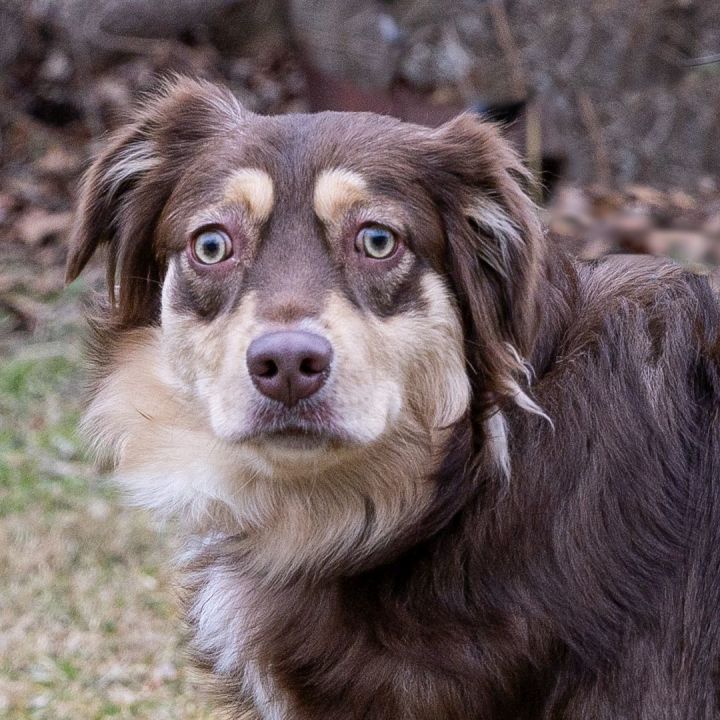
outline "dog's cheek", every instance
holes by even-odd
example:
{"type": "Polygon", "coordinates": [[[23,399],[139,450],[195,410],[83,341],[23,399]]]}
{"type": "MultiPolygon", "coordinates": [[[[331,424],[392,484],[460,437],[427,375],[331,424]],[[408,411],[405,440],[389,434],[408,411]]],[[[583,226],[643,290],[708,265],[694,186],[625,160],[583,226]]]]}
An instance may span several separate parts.
{"type": "Polygon", "coordinates": [[[333,413],[343,425],[344,430],[359,442],[371,442],[381,436],[388,426],[393,423],[402,407],[402,388],[398,364],[393,356],[392,339],[381,321],[371,315],[361,313],[338,293],[331,293],[321,319],[324,329],[333,346],[335,354],[334,368],[330,391],[333,413]]]}
{"type": "Polygon", "coordinates": [[[460,419],[467,410],[470,400],[470,385],[465,365],[462,328],[457,308],[441,276],[432,271],[427,271],[421,281],[422,301],[414,311],[397,316],[386,323],[388,337],[393,339],[394,354],[401,373],[405,413],[427,430],[432,431],[447,427],[460,419]]]}
{"type": "Polygon", "coordinates": [[[428,401],[428,415],[434,427],[446,427],[458,421],[467,411],[471,398],[471,388],[466,365],[462,324],[456,303],[441,276],[431,270],[423,278],[422,284],[427,314],[426,332],[417,336],[426,338],[424,343],[426,358],[418,369],[418,377],[412,381],[411,387],[421,388],[424,396],[428,401]]]}
{"type": "Polygon", "coordinates": [[[252,399],[257,393],[252,383],[247,367],[246,357],[250,342],[258,333],[257,308],[255,292],[249,292],[230,316],[216,320],[222,324],[218,329],[219,338],[216,349],[216,355],[219,366],[215,382],[203,386],[210,413],[210,418],[215,434],[230,441],[246,431],[252,419],[251,407],[252,399]]]}
{"type": "Polygon", "coordinates": [[[106,377],[99,381],[83,420],[83,430],[99,454],[110,461],[114,467],[116,480],[137,504],[152,510],[162,517],[177,515],[186,518],[205,516],[210,503],[218,503],[224,496],[224,478],[231,475],[233,468],[246,458],[230,457],[213,446],[213,438],[202,417],[201,408],[187,399],[176,385],[176,379],[164,361],[162,333],[158,328],[148,327],[126,332],[116,343],[106,377]]]}
{"type": "Polygon", "coordinates": [[[182,270],[179,266],[179,261],[175,260],[169,265],[163,286],[161,309],[162,352],[179,385],[187,392],[195,395],[197,382],[201,378],[209,376],[213,371],[217,372],[217,365],[214,350],[217,344],[217,333],[215,324],[201,321],[186,308],[183,301],[182,270]]]}
{"type": "Polygon", "coordinates": [[[248,412],[247,403],[253,391],[245,364],[245,355],[254,326],[255,308],[254,294],[250,293],[230,315],[223,314],[208,322],[190,314],[179,312],[172,300],[172,294],[177,291],[177,270],[171,267],[164,285],[161,321],[162,322],[163,352],[167,363],[184,392],[188,393],[206,409],[210,426],[216,435],[230,439],[246,425],[248,412]]]}
{"type": "Polygon", "coordinates": [[[369,442],[391,429],[416,428],[431,431],[449,426],[464,415],[470,403],[470,387],[465,364],[462,329],[458,310],[446,285],[437,273],[429,271],[422,278],[420,288],[422,299],[413,309],[388,318],[382,318],[360,313],[339,295],[331,295],[323,318],[336,351],[336,372],[333,387],[333,404],[347,431],[359,440],[369,442]]]}

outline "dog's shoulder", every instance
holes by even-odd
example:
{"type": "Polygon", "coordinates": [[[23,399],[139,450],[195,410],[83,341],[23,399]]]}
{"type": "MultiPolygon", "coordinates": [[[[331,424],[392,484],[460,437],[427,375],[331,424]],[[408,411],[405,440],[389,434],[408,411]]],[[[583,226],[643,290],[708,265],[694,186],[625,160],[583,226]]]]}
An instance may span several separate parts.
{"type": "Polygon", "coordinates": [[[648,308],[664,298],[671,296],[680,296],[695,292],[697,276],[679,264],[669,259],[642,255],[609,255],[595,261],[577,261],[574,266],[578,276],[581,301],[585,309],[606,308],[617,302],[626,302],[639,303],[648,308]]]}
{"type": "MultiPolygon", "coordinates": [[[[708,280],[669,260],[642,256],[615,255],[592,262],[573,261],[570,267],[571,279],[560,303],[557,293],[554,299],[555,312],[552,347],[537,356],[542,362],[536,365],[537,379],[534,390],[539,400],[557,409],[578,398],[596,393],[595,412],[609,406],[608,399],[635,397],[633,407],[641,407],[648,399],[651,406],[658,406],[658,398],[674,398],[677,405],[683,398],[690,407],[698,374],[720,378],[720,302],[708,280]]],[[[719,386],[702,395],[717,404],[720,392],[719,386]]],[[[545,317],[554,317],[551,307],[545,317]]]]}
{"type": "Polygon", "coordinates": [[[577,262],[574,266],[577,276],[576,304],[566,338],[578,338],[589,333],[603,346],[624,345],[646,339],[650,341],[655,355],[668,343],[683,337],[690,346],[708,348],[714,344],[720,330],[720,306],[717,295],[706,278],[699,275],[668,259],[645,256],[612,255],[595,262],[577,262]]]}

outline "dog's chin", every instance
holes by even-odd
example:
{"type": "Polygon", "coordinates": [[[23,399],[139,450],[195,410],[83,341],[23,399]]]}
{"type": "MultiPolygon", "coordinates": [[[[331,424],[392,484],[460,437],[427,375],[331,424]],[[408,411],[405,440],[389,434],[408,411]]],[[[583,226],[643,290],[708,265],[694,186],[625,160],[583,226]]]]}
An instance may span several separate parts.
{"type": "Polygon", "coordinates": [[[256,432],[251,435],[245,442],[255,447],[258,451],[272,454],[293,455],[306,455],[325,452],[332,450],[340,450],[345,446],[354,445],[350,438],[331,430],[324,431],[317,429],[307,429],[296,427],[290,427],[281,429],[256,432]]]}
{"type": "Polygon", "coordinates": [[[351,452],[360,449],[368,444],[367,438],[358,438],[334,424],[312,423],[314,424],[288,424],[271,426],[255,425],[237,432],[223,433],[222,439],[227,443],[247,450],[271,466],[281,465],[288,471],[295,469],[300,472],[308,468],[318,469],[351,452]]]}
{"type": "Polygon", "coordinates": [[[294,477],[300,478],[326,471],[347,459],[348,455],[363,447],[363,443],[333,431],[306,430],[293,428],[253,433],[252,436],[242,441],[242,445],[270,468],[272,475],[290,479],[294,477]]]}

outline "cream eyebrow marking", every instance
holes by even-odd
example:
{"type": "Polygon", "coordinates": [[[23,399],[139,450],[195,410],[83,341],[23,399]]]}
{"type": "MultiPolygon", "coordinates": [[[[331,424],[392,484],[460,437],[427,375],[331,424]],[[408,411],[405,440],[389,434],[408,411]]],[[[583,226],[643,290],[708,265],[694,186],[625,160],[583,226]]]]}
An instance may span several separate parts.
{"type": "Polygon", "coordinates": [[[367,183],[361,175],[353,171],[340,168],[323,170],[317,177],[314,190],[313,204],[316,215],[323,223],[330,224],[339,220],[343,212],[356,204],[368,199],[367,183]]]}
{"type": "Polygon", "coordinates": [[[253,220],[259,223],[266,221],[269,217],[274,205],[274,186],[273,181],[269,174],[263,170],[255,168],[244,168],[234,171],[226,182],[224,194],[224,202],[241,203],[246,207],[253,220]]]}

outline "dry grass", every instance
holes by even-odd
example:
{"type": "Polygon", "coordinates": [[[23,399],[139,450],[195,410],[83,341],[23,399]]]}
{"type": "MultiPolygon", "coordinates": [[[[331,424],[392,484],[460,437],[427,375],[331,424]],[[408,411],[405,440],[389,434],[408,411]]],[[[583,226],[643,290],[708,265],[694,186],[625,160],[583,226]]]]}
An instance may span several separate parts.
{"type": "Polygon", "coordinates": [[[42,298],[46,312],[34,336],[4,344],[0,360],[0,646],[0,717],[11,719],[93,720],[106,717],[199,720],[211,717],[201,692],[192,684],[184,656],[182,632],[173,595],[169,544],[142,513],[125,509],[106,482],[99,478],[84,456],[75,429],[80,410],[82,380],[78,302],[73,293],[42,298]]]}

